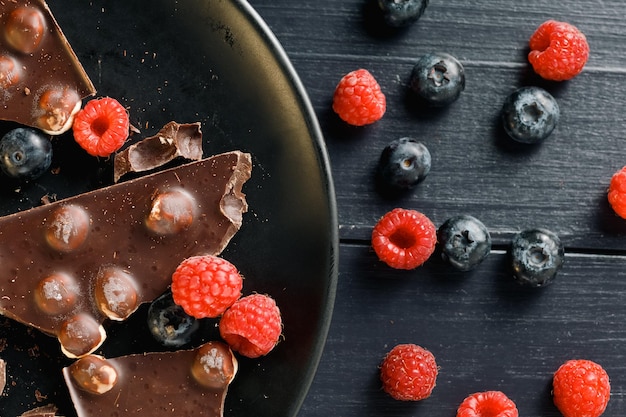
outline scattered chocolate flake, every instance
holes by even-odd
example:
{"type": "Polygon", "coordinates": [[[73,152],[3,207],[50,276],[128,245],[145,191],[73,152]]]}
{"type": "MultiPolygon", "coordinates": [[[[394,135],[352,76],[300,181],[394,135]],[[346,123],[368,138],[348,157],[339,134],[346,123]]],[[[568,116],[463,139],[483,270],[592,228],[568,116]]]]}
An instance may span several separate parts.
{"type": "Polygon", "coordinates": [[[35,397],[37,402],[42,402],[47,399],[47,395],[42,394],[37,388],[35,391],[35,397]]]}
{"type": "Polygon", "coordinates": [[[36,345],[28,349],[28,355],[31,357],[35,358],[39,356],[39,347],[36,345]]]}
{"type": "Polygon", "coordinates": [[[43,205],[50,204],[55,201],[56,201],[57,197],[56,194],[51,195],[47,194],[43,196],[42,196],[40,200],[43,205]]]}
{"type": "Polygon", "coordinates": [[[182,124],[172,121],[167,124],[154,136],[146,138],[132,145],[115,155],[114,164],[114,182],[118,182],[120,178],[128,173],[135,172],[135,173],[148,171],[162,166],[178,157],[196,161],[202,159],[202,135],[200,123],[182,124]]]}
{"type": "Polygon", "coordinates": [[[51,403],[47,405],[43,406],[27,411],[18,417],[57,417],[56,410],[57,412],[57,407],[51,403]]]}

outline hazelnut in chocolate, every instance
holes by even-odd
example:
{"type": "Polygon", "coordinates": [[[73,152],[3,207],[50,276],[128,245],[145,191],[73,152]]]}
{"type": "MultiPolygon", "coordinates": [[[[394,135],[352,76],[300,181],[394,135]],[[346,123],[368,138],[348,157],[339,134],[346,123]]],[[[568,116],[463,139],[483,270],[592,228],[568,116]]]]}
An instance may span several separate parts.
{"type": "Polygon", "coordinates": [[[170,284],[172,274],[181,261],[195,255],[219,255],[240,227],[248,206],[242,188],[251,175],[251,157],[247,153],[233,151],[204,159],[0,218],[0,262],[3,266],[0,276],[0,313],[58,338],[63,352],[69,357],[81,357],[94,352],[106,338],[102,323],[106,320],[126,320],[143,302],[149,302],[164,293],[170,284]]]}
{"type": "Polygon", "coordinates": [[[37,128],[53,135],[61,134],[71,127],[74,116],[82,107],[82,98],[95,94],[95,88],[58,25],[45,1],[41,0],[12,0],[0,2],[0,119],[12,121],[37,128]]]}

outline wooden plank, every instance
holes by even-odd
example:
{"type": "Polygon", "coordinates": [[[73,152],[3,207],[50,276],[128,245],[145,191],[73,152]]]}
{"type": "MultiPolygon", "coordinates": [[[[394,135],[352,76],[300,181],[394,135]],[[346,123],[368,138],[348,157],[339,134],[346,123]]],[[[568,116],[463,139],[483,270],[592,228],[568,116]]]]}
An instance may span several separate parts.
{"type": "Polygon", "coordinates": [[[380,416],[414,415],[452,417],[459,403],[471,392],[494,389],[503,390],[514,400],[523,416],[560,416],[552,402],[550,388],[552,373],[567,359],[582,357],[603,363],[612,378],[612,395],[605,415],[624,415],[626,312],[623,307],[626,282],[626,222],[614,215],[605,198],[611,175],[626,164],[625,138],[626,28],[622,1],[485,0],[478,2],[432,0],[420,22],[395,36],[379,33],[366,19],[367,0],[332,1],[328,0],[250,0],[281,42],[308,92],[326,138],[337,192],[341,242],[339,284],[332,326],[314,383],[299,415],[380,416]],[[399,206],[421,210],[438,225],[453,214],[472,213],[488,226],[494,239],[494,251],[477,270],[460,274],[433,257],[424,266],[413,272],[391,270],[379,262],[368,244],[373,223],[386,211],[399,206]],[[546,19],[564,20],[577,25],[588,37],[592,53],[583,74],[567,83],[548,83],[535,77],[526,61],[528,36],[546,19]],[[441,369],[433,397],[418,404],[393,401],[381,391],[377,368],[384,355],[394,344],[405,342],[419,343],[435,352],[441,369]],[[561,122],[552,136],[541,146],[530,148],[510,143],[499,125],[499,110],[506,95],[520,85],[540,85],[555,95],[562,109],[561,122]],[[566,264],[553,285],[537,291],[522,289],[512,281],[506,250],[513,232],[540,225],[559,233],[566,246],[566,264]],[[456,54],[467,70],[467,87],[460,100],[441,112],[415,108],[407,97],[407,82],[412,66],[422,54],[435,50],[456,54]],[[413,135],[428,145],[434,160],[430,176],[411,193],[398,199],[386,199],[377,192],[372,178],[381,149],[393,139],[413,135]],[[361,66],[374,73],[387,97],[388,112],[378,124],[363,128],[351,128],[339,121],[330,108],[334,87],[342,75],[361,66]]]}
{"type": "Polygon", "coordinates": [[[555,12],[557,6],[546,7],[547,2],[535,2],[510,10],[509,2],[485,2],[479,6],[457,1],[444,5],[433,2],[418,25],[397,38],[381,40],[362,32],[362,16],[357,12],[360,2],[345,2],[340,6],[322,2],[319,14],[311,16],[311,4],[281,3],[268,6],[256,1],[259,12],[277,20],[268,22],[286,49],[306,87],[319,118],[330,154],[336,186],[342,240],[368,240],[372,224],[386,211],[397,206],[421,209],[438,225],[453,215],[465,212],[477,216],[490,228],[496,245],[506,245],[513,232],[530,227],[547,227],[559,234],[569,248],[626,251],[626,223],[614,215],[606,201],[606,190],[612,174],[626,163],[622,142],[624,126],[622,112],[626,105],[626,96],[615,85],[624,85],[626,72],[619,68],[626,51],[617,37],[620,30],[626,33],[623,23],[613,23],[618,3],[605,3],[603,7],[562,7],[569,13],[558,13],[559,18],[588,22],[592,55],[586,72],[568,83],[546,83],[533,74],[525,60],[526,32],[555,12]],[[515,88],[524,85],[541,85],[556,96],[563,115],[554,134],[540,147],[519,146],[510,141],[500,126],[499,113],[504,98],[515,88]],[[436,47],[457,54],[466,67],[467,87],[458,102],[440,111],[418,108],[407,96],[409,72],[420,55],[436,47]],[[430,175],[414,192],[401,199],[386,200],[376,193],[372,177],[380,152],[388,142],[402,136],[415,136],[427,145],[433,156],[433,167],[430,175]],[[352,128],[339,121],[330,108],[334,87],[342,74],[358,67],[366,67],[376,76],[387,97],[388,109],[383,119],[374,125],[362,128],[352,128]],[[450,20],[455,23],[444,39],[437,28],[450,20]],[[287,23],[298,14],[310,14],[297,25],[287,23]],[[596,52],[605,57],[612,48],[614,57],[599,61],[596,52]]]}
{"type": "Polygon", "coordinates": [[[460,273],[446,267],[437,259],[430,259],[426,265],[412,272],[390,270],[379,262],[368,247],[359,245],[343,245],[340,255],[340,276],[334,317],[324,353],[308,399],[299,416],[318,416],[330,412],[340,416],[394,415],[451,416],[465,396],[473,392],[493,389],[502,390],[516,402],[521,416],[559,416],[551,401],[550,392],[551,376],[561,363],[571,358],[586,358],[602,363],[611,378],[613,390],[606,415],[621,415],[625,409],[623,390],[625,378],[626,311],[623,307],[626,285],[625,256],[567,255],[564,268],[552,285],[541,289],[523,289],[511,279],[506,254],[494,251],[474,272],[460,273]],[[400,403],[383,394],[378,377],[378,366],[386,352],[397,343],[418,343],[433,352],[441,369],[433,395],[419,404],[400,403]]]}

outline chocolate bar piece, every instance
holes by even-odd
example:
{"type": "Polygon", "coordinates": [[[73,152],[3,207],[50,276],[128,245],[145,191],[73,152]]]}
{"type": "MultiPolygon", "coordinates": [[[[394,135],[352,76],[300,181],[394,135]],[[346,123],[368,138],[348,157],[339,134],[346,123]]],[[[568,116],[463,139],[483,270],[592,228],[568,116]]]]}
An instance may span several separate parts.
{"type": "Polygon", "coordinates": [[[49,204],[0,218],[0,263],[3,267],[0,276],[0,313],[57,337],[67,357],[81,357],[96,350],[106,338],[102,324],[105,319],[124,320],[143,302],[149,302],[164,292],[171,282],[171,275],[181,261],[190,256],[202,254],[220,254],[242,223],[242,217],[248,207],[242,188],[251,175],[251,157],[247,153],[232,151],[49,204]]]}
{"type": "Polygon", "coordinates": [[[0,2],[0,82],[0,119],[12,121],[41,129],[47,133],[55,135],[65,132],[71,127],[74,116],[82,107],[82,99],[95,94],[95,88],[58,25],[45,1],[41,0],[12,0],[0,2]]]}
{"type": "Polygon", "coordinates": [[[185,350],[173,352],[139,354],[107,359],[93,355],[85,356],[62,370],[63,374],[76,410],[78,417],[123,416],[128,417],[169,417],[173,416],[222,417],[227,390],[237,371],[237,361],[228,346],[221,342],[208,342],[194,350],[185,350]]]}
{"type": "Polygon", "coordinates": [[[6,385],[7,378],[6,373],[6,363],[4,360],[0,359],[0,394],[1,396],[3,392],[6,385]]]}
{"type": "Polygon", "coordinates": [[[121,177],[132,172],[139,173],[158,168],[179,157],[191,160],[199,160],[203,157],[201,123],[182,124],[172,121],[167,124],[154,136],[146,138],[130,146],[116,154],[114,158],[114,182],[118,182],[121,177]]]}

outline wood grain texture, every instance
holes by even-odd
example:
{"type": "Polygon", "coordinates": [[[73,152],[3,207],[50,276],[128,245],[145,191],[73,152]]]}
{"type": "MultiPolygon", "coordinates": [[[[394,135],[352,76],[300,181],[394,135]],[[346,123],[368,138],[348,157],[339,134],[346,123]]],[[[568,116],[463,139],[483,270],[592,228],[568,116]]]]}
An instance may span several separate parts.
{"type": "Polygon", "coordinates": [[[511,280],[506,254],[498,251],[491,254],[479,268],[468,274],[458,273],[434,259],[414,272],[392,271],[380,264],[370,249],[361,245],[343,245],[340,255],[340,278],[334,317],[326,347],[311,390],[300,416],[317,416],[329,413],[340,416],[417,416],[452,417],[463,398],[472,392],[495,389],[504,391],[516,402],[521,416],[560,416],[550,398],[551,375],[563,361],[573,358],[588,358],[602,364],[610,375],[613,389],[606,416],[624,415],[623,387],[626,382],[625,355],[626,337],[624,304],[626,287],[625,257],[614,256],[569,255],[556,283],[539,291],[524,290],[511,280]],[[417,343],[430,349],[435,355],[440,369],[436,387],[431,397],[418,404],[398,403],[381,392],[377,369],[386,352],[397,343],[417,343]]]}
{"type": "Polygon", "coordinates": [[[452,416],[463,397],[476,390],[501,389],[512,396],[524,416],[559,416],[550,399],[550,375],[563,360],[584,356],[606,365],[614,387],[606,416],[617,416],[626,413],[624,401],[626,336],[624,304],[626,252],[626,221],[615,216],[605,198],[611,175],[626,164],[626,93],[626,21],[622,0],[546,1],[487,0],[479,2],[432,0],[418,24],[391,35],[372,23],[370,0],[331,0],[250,0],[287,52],[311,99],[326,140],[336,187],[341,240],[340,277],[334,317],[326,348],[312,388],[302,408],[301,416],[452,416]],[[393,271],[380,265],[369,247],[370,230],[379,217],[396,206],[424,211],[438,226],[454,214],[469,213],[485,222],[494,240],[494,252],[474,273],[464,274],[451,271],[434,258],[413,274],[393,271]],[[534,75],[526,59],[528,37],[546,19],[566,20],[578,26],[587,36],[592,52],[583,74],[566,83],[549,83],[534,75]],[[432,398],[420,404],[396,403],[381,393],[376,369],[384,353],[396,343],[407,341],[423,344],[433,350],[442,366],[439,381],[432,398]],[[536,292],[523,291],[511,283],[506,250],[514,232],[536,226],[549,228],[563,239],[568,259],[555,285],[536,292]],[[512,143],[500,127],[499,114],[505,95],[522,85],[540,85],[556,96],[562,112],[559,126],[546,142],[533,148],[512,143]],[[421,54],[440,50],[457,56],[465,66],[467,86],[459,101],[437,111],[417,106],[406,88],[411,69],[421,54]],[[413,136],[425,143],[434,158],[431,173],[415,190],[399,198],[389,199],[377,191],[372,177],[381,151],[388,142],[403,136],[413,136]],[[365,67],[375,75],[387,97],[387,112],[382,120],[365,128],[352,128],[339,121],[330,106],[335,85],[344,73],[365,67]]]}

